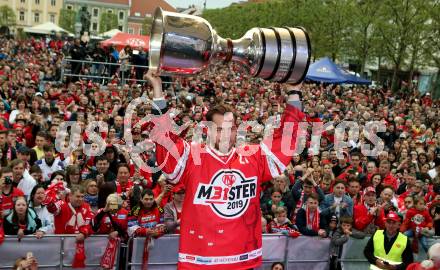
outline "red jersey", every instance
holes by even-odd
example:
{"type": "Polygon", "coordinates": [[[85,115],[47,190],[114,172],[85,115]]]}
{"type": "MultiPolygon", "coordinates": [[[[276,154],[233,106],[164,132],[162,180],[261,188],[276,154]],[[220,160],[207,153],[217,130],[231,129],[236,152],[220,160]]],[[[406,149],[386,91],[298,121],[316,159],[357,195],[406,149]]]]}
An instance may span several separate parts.
{"type": "Polygon", "coordinates": [[[162,222],[161,217],[162,219],[162,209],[156,206],[152,209],[148,210],[142,208],[136,207],[132,210],[128,219],[128,232],[129,236],[135,235],[138,236],[145,236],[146,232],[146,229],[153,229],[162,222]],[[144,230],[137,230],[142,229],[144,230]]]}
{"type": "Polygon", "coordinates": [[[55,234],[73,234],[82,233],[86,236],[90,235],[93,231],[91,225],[94,216],[89,204],[84,202],[80,207],[74,208],[71,204],[61,200],[56,201],[58,202],[48,204],[47,207],[48,211],[54,215],[55,234]]]}
{"type": "Polygon", "coordinates": [[[421,211],[416,209],[417,208],[412,208],[408,210],[406,214],[405,219],[401,227],[401,231],[404,231],[408,229],[414,229],[417,227],[422,228],[426,227],[431,228],[433,225],[432,217],[430,215],[428,210],[426,209],[421,211]]]}
{"type": "Polygon", "coordinates": [[[122,184],[118,181],[115,182],[116,186],[116,191],[119,196],[123,195],[128,197],[126,193],[133,187],[133,182],[130,180],[129,180],[124,184],[122,184]]]}
{"type": "Polygon", "coordinates": [[[128,210],[122,208],[113,214],[104,212],[102,207],[98,211],[94,219],[94,223],[93,225],[95,230],[97,234],[108,234],[118,229],[113,224],[117,225],[121,231],[126,231],[128,226],[128,210]],[[98,227],[96,231],[95,227],[98,227]]]}
{"type": "Polygon", "coordinates": [[[10,193],[6,195],[7,194],[2,193],[0,196],[2,197],[2,209],[3,215],[6,215],[10,213],[10,212],[13,208],[15,199],[18,197],[25,196],[22,190],[18,188],[12,187],[12,189],[10,193]]]}
{"type": "Polygon", "coordinates": [[[298,130],[298,122],[304,120],[304,114],[292,106],[288,105],[281,120],[281,126],[275,129],[271,140],[265,139],[260,145],[251,145],[236,149],[232,148],[228,154],[222,155],[210,147],[194,143],[190,144],[169,131],[165,136],[152,129],[150,136],[156,142],[156,150],[157,162],[168,180],[173,183],[182,182],[185,186],[186,193],[182,209],[181,228],[181,235],[179,245],[178,269],[248,269],[260,266],[262,257],[262,233],[260,203],[260,184],[282,174],[291,160],[293,153],[285,154],[285,150],[294,149],[298,130]],[[173,146],[177,147],[179,158],[175,159],[163,145],[169,144],[171,139],[175,142],[173,146]],[[294,124],[286,126],[286,130],[291,131],[289,140],[283,141],[283,149],[281,145],[285,122],[290,122],[294,124]],[[243,151],[252,152],[252,155],[244,155],[243,151]]]}

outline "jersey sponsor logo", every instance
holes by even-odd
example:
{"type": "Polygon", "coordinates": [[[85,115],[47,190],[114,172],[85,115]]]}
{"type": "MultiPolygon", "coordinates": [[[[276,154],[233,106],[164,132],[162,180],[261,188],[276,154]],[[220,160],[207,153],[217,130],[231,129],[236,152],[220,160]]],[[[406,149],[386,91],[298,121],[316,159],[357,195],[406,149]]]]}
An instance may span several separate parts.
{"type": "Polygon", "coordinates": [[[195,196],[193,203],[201,205],[209,205],[216,214],[222,218],[231,219],[239,217],[245,212],[249,205],[251,199],[256,197],[257,189],[257,178],[255,177],[246,178],[240,170],[219,170],[212,178],[210,184],[199,184],[195,196]]]}

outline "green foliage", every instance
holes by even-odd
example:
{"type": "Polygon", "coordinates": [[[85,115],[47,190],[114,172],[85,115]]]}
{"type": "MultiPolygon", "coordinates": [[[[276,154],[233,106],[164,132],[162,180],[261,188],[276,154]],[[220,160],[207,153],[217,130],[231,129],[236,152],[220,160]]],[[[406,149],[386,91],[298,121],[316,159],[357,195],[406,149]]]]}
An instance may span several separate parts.
{"type": "Polygon", "coordinates": [[[68,9],[61,9],[60,11],[59,22],[59,26],[64,29],[72,33],[76,32],[75,31],[74,27],[76,15],[76,11],[68,9]]]}
{"type": "Polygon", "coordinates": [[[428,59],[440,67],[440,1],[436,0],[341,0],[269,0],[262,3],[251,3],[239,5],[234,5],[221,9],[204,10],[203,17],[208,20],[223,38],[240,38],[248,30],[255,27],[303,26],[309,33],[312,44],[312,55],[314,59],[326,56],[335,59],[359,63],[359,71],[364,71],[367,61],[379,59],[393,67],[394,71],[393,86],[397,83],[397,71],[403,69],[411,71],[424,63],[428,59]]]}
{"type": "Polygon", "coordinates": [[[118,19],[117,15],[113,13],[103,12],[102,13],[100,17],[100,27],[99,32],[103,33],[104,32],[114,29],[118,28],[118,19]]]}
{"type": "Polygon", "coordinates": [[[6,26],[8,27],[16,25],[16,16],[14,10],[8,6],[4,5],[2,6],[0,6],[0,26],[6,26]]]}

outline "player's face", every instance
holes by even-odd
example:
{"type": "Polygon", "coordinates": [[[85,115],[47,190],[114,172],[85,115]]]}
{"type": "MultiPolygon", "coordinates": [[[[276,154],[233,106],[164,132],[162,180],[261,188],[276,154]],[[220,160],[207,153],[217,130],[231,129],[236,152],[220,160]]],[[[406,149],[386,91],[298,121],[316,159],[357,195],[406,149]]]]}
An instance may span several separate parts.
{"type": "Polygon", "coordinates": [[[215,125],[216,129],[211,129],[211,139],[214,143],[215,149],[219,150],[220,152],[227,153],[235,144],[237,133],[237,126],[236,128],[234,117],[232,113],[227,113],[223,115],[219,114],[213,115],[213,121],[215,125]]]}

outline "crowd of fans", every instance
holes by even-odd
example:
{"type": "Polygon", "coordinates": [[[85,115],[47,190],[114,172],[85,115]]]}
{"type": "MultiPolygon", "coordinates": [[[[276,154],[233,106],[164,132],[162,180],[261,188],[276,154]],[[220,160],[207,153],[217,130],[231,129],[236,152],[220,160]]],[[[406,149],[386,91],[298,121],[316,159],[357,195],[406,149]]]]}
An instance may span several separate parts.
{"type": "MultiPolygon", "coordinates": [[[[129,147],[124,147],[124,114],[130,101],[143,95],[151,96],[150,86],[135,80],[143,79],[146,69],[125,68],[111,72],[125,72],[125,78],[135,78],[124,85],[117,75],[105,84],[79,76],[61,84],[61,62],[66,52],[83,54],[79,41],[64,42],[55,40],[30,39],[22,41],[2,38],[0,58],[0,148],[2,215],[5,234],[21,236],[34,234],[38,239],[48,234],[76,234],[79,241],[92,234],[107,234],[112,238],[121,238],[124,242],[131,236],[159,236],[164,233],[179,233],[180,216],[185,193],[185,186],[168,184],[164,175],[159,172],[151,173],[135,165],[131,159],[129,147]],[[103,155],[95,157],[84,155],[84,144],[90,143],[84,127],[96,120],[108,122],[108,131],[101,133],[107,145],[103,155]],[[68,137],[80,146],[68,156],[56,151],[55,142],[57,133],[62,121],[76,121],[82,128],[81,137],[68,137]]],[[[350,236],[363,237],[384,228],[384,217],[391,211],[398,213],[403,221],[400,231],[419,240],[423,249],[429,248],[426,238],[440,234],[440,102],[431,99],[429,94],[421,96],[415,89],[404,89],[396,94],[389,90],[354,86],[347,87],[310,83],[303,86],[303,106],[310,122],[335,122],[322,133],[318,153],[306,150],[295,155],[283,175],[262,185],[261,202],[263,231],[267,233],[284,233],[294,237],[301,235],[333,238],[331,255],[336,256],[338,249],[350,236]],[[360,145],[368,142],[362,131],[368,121],[383,121],[387,131],[377,133],[386,146],[378,156],[363,156],[360,145]],[[338,158],[334,143],[336,125],[345,120],[359,123],[361,133],[358,142],[352,142],[343,149],[343,158],[338,158]]],[[[254,120],[264,125],[270,122],[271,117],[281,115],[285,106],[285,86],[249,77],[238,65],[215,67],[196,77],[172,79],[172,83],[165,85],[169,106],[182,110],[175,118],[178,125],[194,121],[184,136],[190,140],[195,123],[202,121],[206,113],[212,105],[222,103],[234,106],[238,123],[254,120]]],[[[141,122],[141,118],[151,113],[151,105],[145,104],[137,107],[130,127],[134,143],[148,139],[149,125],[141,122]]],[[[250,143],[257,143],[264,137],[264,130],[251,130],[244,140],[250,143]]],[[[152,167],[156,166],[153,146],[143,154],[145,162],[152,167]]],[[[128,53],[126,48],[119,52],[112,48],[115,62],[125,62],[128,53]]],[[[89,71],[80,65],[73,65],[73,73],[87,75],[89,71]]],[[[417,253],[419,241],[413,241],[413,251],[417,253]]]]}

